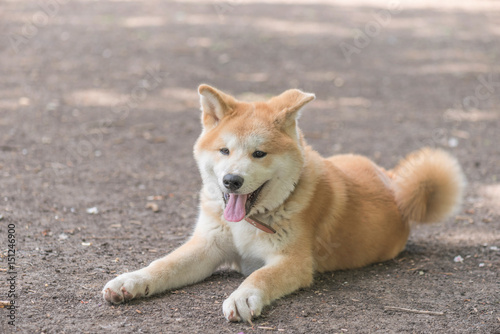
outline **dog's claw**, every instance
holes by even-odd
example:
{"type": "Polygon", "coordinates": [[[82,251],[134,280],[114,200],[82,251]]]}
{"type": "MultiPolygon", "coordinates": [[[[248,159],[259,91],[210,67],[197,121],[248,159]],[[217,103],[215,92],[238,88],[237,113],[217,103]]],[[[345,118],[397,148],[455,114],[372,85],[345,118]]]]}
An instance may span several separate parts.
{"type": "Polygon", "coordinates": [[[134,296],[128,292],[125,288],[126,287],[123,287],[122,286],[121,291],[123,294],[124,300],[127,301],[133,299],[134,296]]]}
{"type": "Polygon", "coordinates": [[[223,304],[223,312],[227,320],[235,322],[240,321],[248,323],[253,327],[254,325],[252,320],[260,315],[263,307],[265,305],[262,299],[260,290],[256,289],[240,288],[231,294],[228,299],[225,300],[223,304]]]}
{"type": "Polygon", "coordinates": [[[105,291],[104,296],[105,300],[113,304],[119,304],[123,302],[124,301],[122,296],[119,294],[113,291],[109,288],[108,287],[105,291]]]}

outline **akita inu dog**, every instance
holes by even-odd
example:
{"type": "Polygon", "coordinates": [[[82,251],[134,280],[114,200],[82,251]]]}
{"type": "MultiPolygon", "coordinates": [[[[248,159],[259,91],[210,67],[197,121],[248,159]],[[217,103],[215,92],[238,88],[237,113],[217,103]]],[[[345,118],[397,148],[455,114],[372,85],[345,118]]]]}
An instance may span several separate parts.
{"type": "Polygon", "coordinates": [[[312,283],[314,273],[359,267],[396,257],[404,248],[410,231],[409,222],[436,222],[447,218],[460,204],[465,182],[461,169],[455,158],[441,150],[426,148],[411,154],[392,170],[386,171],[365,157],[350,154],[323,158],[308,145],[297,125],[301,109],[316,96],[295,89],[289,90],[265,102],[243,103],[209,85],[200,85],[199,90],[201,102],[203,130],[194,147],[194,153],[203,181],[200,197],[200,213],[193,235],[186,243],[168,255],[139,270],[121,275],[107,283],[102,291],[105,300],[115,304],[177,288],[203,280],[225,263],[249,277],[223,302],[223,313],[228,321],[249,321],[260,315],[263,308],[274,300],[312,283]]]}

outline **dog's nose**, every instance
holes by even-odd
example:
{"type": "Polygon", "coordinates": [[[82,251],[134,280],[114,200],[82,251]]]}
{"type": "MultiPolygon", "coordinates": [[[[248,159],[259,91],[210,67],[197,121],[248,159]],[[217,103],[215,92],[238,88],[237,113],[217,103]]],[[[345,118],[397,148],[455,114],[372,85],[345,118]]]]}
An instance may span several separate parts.
{"type": "Polygon", "coordinates": [[[244,179],[240,176],[238,175],[228,174],[223,177],[223,183],[225,187],[229,190],[233,191],[237,190],[243,185],[244,181],[244,179]]]}

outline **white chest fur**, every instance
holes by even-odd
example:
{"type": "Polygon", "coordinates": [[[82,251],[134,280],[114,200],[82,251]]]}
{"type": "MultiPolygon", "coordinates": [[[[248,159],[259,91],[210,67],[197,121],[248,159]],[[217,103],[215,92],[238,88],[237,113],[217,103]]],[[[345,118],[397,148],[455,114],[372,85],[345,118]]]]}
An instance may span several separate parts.
{"type": "Polygon", "coordinates": [[[235,247],[239,257],[239,261],[236,261],[241,270],[244,275],[248,275],[252,272],[269,262],[269,260],[278,255],[283,248],[288,244],[291,235],[290,228],[283,229],[281,224],[273,224],[273,227],[278,231],[273,234],[264,232],[244,220],[236,223],[229,223],[235,247]]]}

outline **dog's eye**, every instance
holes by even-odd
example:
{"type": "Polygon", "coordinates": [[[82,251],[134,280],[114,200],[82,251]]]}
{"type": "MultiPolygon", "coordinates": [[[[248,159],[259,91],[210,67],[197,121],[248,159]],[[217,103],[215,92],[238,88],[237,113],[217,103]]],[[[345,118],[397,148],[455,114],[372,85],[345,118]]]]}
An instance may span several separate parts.
{"type": "Polygon", "coordinates": [[[262,158],[266,156],[267,154],[266,152],[260,151],[256,151],[251,155],[255,158],[262,158]]]}
{"type": "Polygon", "coordinates": [[[229,155],[230,153],[230,152],[228,148],[222,148],[221,150],[220,148],[220,153],[224,155],[229,155]]]}

